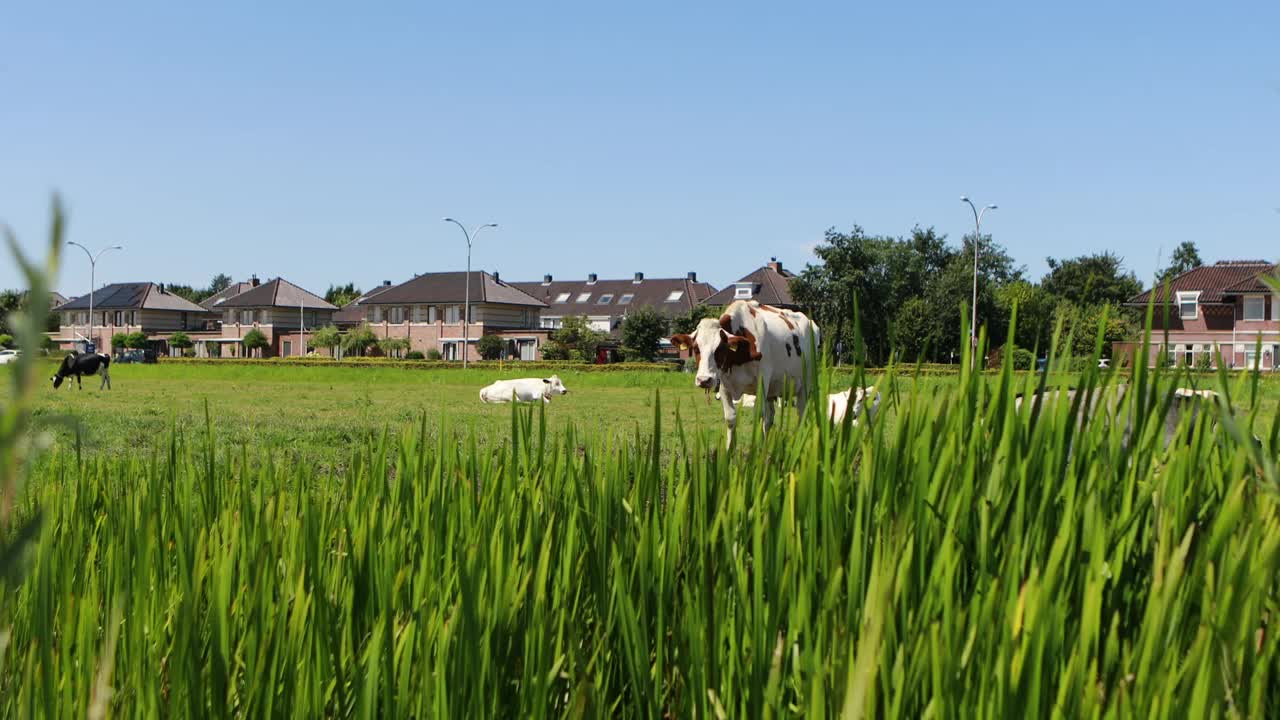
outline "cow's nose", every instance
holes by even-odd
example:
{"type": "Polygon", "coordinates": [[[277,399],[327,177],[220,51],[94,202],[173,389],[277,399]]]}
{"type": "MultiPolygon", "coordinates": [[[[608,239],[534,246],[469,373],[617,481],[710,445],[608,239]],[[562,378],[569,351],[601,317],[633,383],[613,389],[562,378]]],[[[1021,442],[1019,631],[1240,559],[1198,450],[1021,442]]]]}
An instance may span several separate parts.
{"type": "Polygon", "coordinates": [[[713,379],[709,378],[698,378],[696,381],[697,386],[701,388],[711,388],[713,384],[713,379]]]}

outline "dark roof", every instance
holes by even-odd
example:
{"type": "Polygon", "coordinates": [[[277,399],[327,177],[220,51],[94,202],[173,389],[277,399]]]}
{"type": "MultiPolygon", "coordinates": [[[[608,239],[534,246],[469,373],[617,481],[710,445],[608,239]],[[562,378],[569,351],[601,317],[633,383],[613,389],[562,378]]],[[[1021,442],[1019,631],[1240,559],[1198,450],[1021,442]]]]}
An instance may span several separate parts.
{"type": "Polygon", "coordinates": [[[200,302],[200,305],[208,310],[217,310],[220,305],[228,299],[254,288],[253,282],[246,281],[233,283],[226,288],[200,302]]]}
{"type": "Polygon", "coordinates": [[[67,302],[68,298],[55,291],[50,291],[50,308],[54,309],[67,302]]]}
{"type": "MultiPolygon", "coordinates": [[[[467,272],[440,272],[420,275],[360,302],[365,305],[388,305],[442,303],[463,303],[466,299],[467,272]]],[[[543,303],[511,284],[503,282],[482,271],[472,271],[470,281],[470,302],[542,307],[543,303]]]]}
{"type": "Polygon", "coordinates": [[[393,286],[389,284],[376,287],[343,306],[333,317],[335,324],[358,324],[365,319],[365,312],[363,304],[366,300],[388,290],[393,286]]]}
{"type": "MultiPolygon", "coordinates": [[[[177,295],[163,290],[163,286],[148,282],[136,282],[132,283],[113,283],[93,292],[93,306],[95,310],[130,309],[149,309],[204,313],[205,309],[177,295]]],[[[60,310],[70,310],[89,309],[90,295],[86,293],[60,306],[60,310]]]]}
{"type": "Polygon", "coordinates": [[[301,306],[309,309],[328,310],[337,310],[336,306],[302,288],[280,278],[277,278],[224,300],[218,307],[223,308],[272,307],[297,308],[301,306]]]}
{"type": "Polygon", "coordinates": [[[582,280],[542,282],[534,281],[512,283],[517,287],[549,305],[544,315],[557,316],[580,315],[618,317],[639,306],[649,306],[666,315],[677,315],[686,313],[716,290],[711,285],[686,278],[644,278],[638,282],[633,279],[617,280],[582,280]],[[629,294],[633,296],[628,304],[620,304],[621,297],[629,294]],[[678,290],[681,294],[677,300],[668,302],[668,298],[678,290]],[[586,302],[577,302],[578,297],[585,293],[589,295],[586,302]],[[612,296],[606,305],[599,302],[603,296],[612,296]],[[567,301],[557,302],[557,298],[568,293],[567,301]]]}
{"type": "Polygon", "coordinates": [[[1276,292],[1264,280],[1265,275],[1280,273],[1280,265],[1271,266],[1270,270],[1251,277],[1230,286],[1222,293],[1227,296],[1250,293],[1269,293],[1276,292]]]}
{"type": "Polygon", "coordinates": [[[1233,288],[1256,282],[1258,277],[1274,270],[1276,266],[1264,261],[1221,261],[1211,265],[1201,266],[1180,274],[1169,281],[1129,299],[1126,305],[1145,306],[1154,298],[1157,303],[1172,301],[1164,295],[1167,286],[1171,298],[1176,298],[1176,292],[1200,292],[1199,304],[1223,304],[1227,296],[1240,291],[1233,288]]]}
{"type": "Polygon", "coordinates": [[[794,274],[782,268],[782,264],[774,261],[752,272],[704,301],[705,305],[727,305],[734,302],[737,285],[744,283],[752,283],[752,299],[767,305],[782,307],[796,307],[789,285],[794,274]]]}

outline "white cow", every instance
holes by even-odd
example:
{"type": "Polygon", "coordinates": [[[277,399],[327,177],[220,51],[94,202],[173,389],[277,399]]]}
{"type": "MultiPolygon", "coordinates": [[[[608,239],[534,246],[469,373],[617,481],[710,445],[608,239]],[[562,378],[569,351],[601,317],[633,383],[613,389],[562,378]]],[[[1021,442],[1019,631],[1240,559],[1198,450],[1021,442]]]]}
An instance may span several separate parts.
{"type": "Polygon", "coordinates": [[[858,390],[854,395],[853,388],[840,392],[828,395],[828,415],[831,421],[838,424],[842,422],[850,407],[850,398],[853,400],[852,411],[853,425],[857,425],[858,419],[862,413],[867,398],[871,397],[871,404],[866,409],[868,422],[873,420],[881,401],[881,396],[872,385],[858,390]]]}
{"type": "Polygon", "coordinates": [[[552,394],[563,395],[569,393],[556,374],[548,378],[529,378],[497,381],[481,389],[478,394],[483,403],[504,403],[514,400],[518,402],[534,402],[540,399],[545,403],[549,403],[552,394]]]}
{"type": "MultiPolygon", "coordinates": [[[[803,417],[807,394],[805,383],[805,362],[815,360],[805,355],[817,347],[820,339],[818,326],[802,313],[776,308],[753,301],[736,301],[727,307],[720,319],[703,319],[691,334],[677,334],[670,339],[680,349],[692,349],[697,362],[695,386],[710,390],[719,379],[721,390],[720,396],[727,425],[727,443],[732,446],[737,414],[736,401],[763,386],[767,400],[782,398],[788,386],[794,389],[798,413],[803,417]]],[[[772,425],[776,408],[772,401],[763,404],[764,430],[768,430],[772,425]]]]}

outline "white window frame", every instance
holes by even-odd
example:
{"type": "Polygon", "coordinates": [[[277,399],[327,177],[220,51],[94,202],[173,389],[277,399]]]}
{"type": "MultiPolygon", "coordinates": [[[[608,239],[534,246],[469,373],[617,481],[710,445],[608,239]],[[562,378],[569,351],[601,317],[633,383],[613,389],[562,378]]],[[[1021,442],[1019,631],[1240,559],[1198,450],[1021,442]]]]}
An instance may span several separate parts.
{"type": "Polygon", "coordinates": [[[1261,356],[1256,345],[1247,345],[1244,351],[1244,367],[1251,370],[1260,368],[1261,356]]]}
{"type": "Polygon", "coordinates": [[[680,302],[684,295],[684,290],[676,290],[670,292],[665,301],[665,302],[670,303],[680,302]]]}
{"type": "Polygon", "coordinates": [[[626,305],[631,303],[634,298],[634,294],[631,293],[627,293],[620,296],[618,303],[620,305],[626,305]]]}
{"type": "Polygon", "coordinates": [[[554,301],[555,304],[562,304],[568,302],[568,301],[572,294],[568,292],[559,293],[554,301]]]}
{"type": "Polygon", "coordinates": [[[606,293],[599,296],[597,300],[597,304],[610,304],[615,296],[611,293],[606,293]]]}
{"type": "Polygon", "coordinates": [[[579,304],[587,303],[589,301],[592,294],[591,292],[584,292],[578,294],[576,298],[575,302],[579,304]]]}
{"type": "Polygon", "coordinates": [[[735,288],[734,299],[749,299],[753,297],[752,286],[739,286],[735,288]]]}
{"type": "Polygon", "coordinates": [[[1266,313],[1266,299],[1264,296],[1248,295],[1243,297],[1242,320],[1247,321],[1264,321],[1266,313]],[[1251,300],[1256,307],[1257,313],[1256,317],[1250,317],[1250,311],[1251,300]]]}
{"type": "Polygon", "coordinates": [[[1180,319],[1185,320],[1196,320],[1199,316],[1199,301],[1200,291],[1194,291],[1192,292],[1178,292],[1177,295],[1180,319]],[[1182,306],[1188,302],[1194,303],[1194,307],[1191,314],[1187,315],[1182,306]]]}

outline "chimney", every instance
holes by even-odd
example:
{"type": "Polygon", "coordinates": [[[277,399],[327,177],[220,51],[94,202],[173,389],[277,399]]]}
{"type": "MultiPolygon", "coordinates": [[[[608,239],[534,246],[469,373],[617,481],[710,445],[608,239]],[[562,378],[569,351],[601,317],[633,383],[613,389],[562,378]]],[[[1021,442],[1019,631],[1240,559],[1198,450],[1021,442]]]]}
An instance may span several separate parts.
{"type": "Polygon", "coordinates": [[[588,276],[588,284],[595,284],[598,280],[598,275],[595,273],[590,273],[588,276]]]}
{"type": "Polygon", "coordinates": [[[543,285],[550,285],[553,280],[553,276],[550,274],[545,274],[543,280],[543,285]]]}
{"type": "Polygon", "coordinates": [[[159,283],[158,286],[159,293],[164,294],[166,293],[165,287],[164,283],[159,283]]]}
{"type": "Polygon", "coordinates": [[[774,271],[781,273],[782,269],[782,263],[778,262],[776,257],[771,257],[769,262],[767,266],[774,271]]]}
{"type": "Polygon", "coordinates": [[[260,281],[257,275],[253,274],[250,279],[250,283],[251,287],[259,287],[260,281]]]}
{"type": "Polygon", "coordinates": [[[637,284],[642,282],[644,278],[643,272],[635,272],[633,283],[637,283],[637,284]]]}
{"type": "Polygon", "coordinates": [[[687,280],[690,282],[697,283],[697,275],[695,271],[689,271],[687,274],[687,280]]]}
{"type": "Polygon", "coordinates": [[[492,276],[495,282],[500,282],[500,278],[499,273],[496,269],[492,272],[492,276]]]}
{"type": "Polygon", "coordinates": [[[389,280],[385,280],[381,283],[383,287],[390,287],[391,285],[391,281],[389,280]]]}

